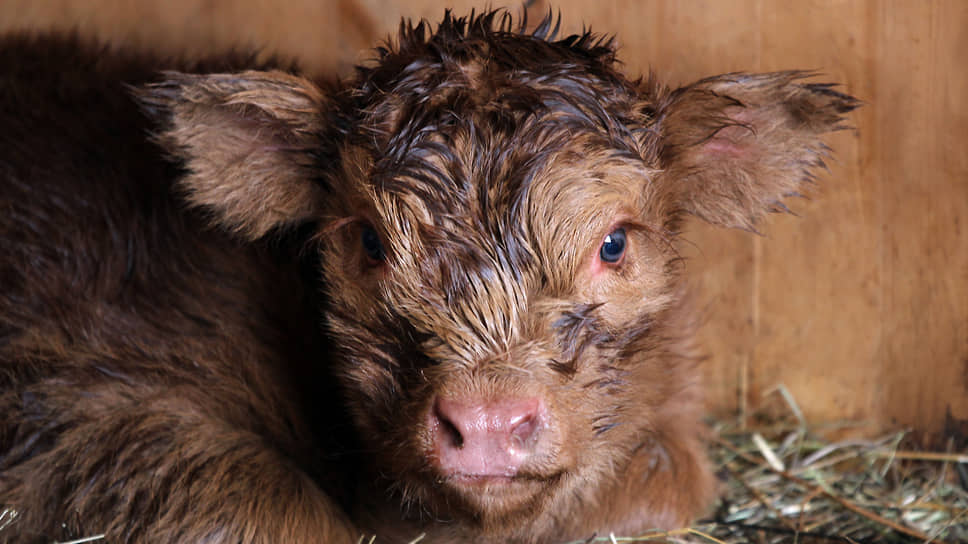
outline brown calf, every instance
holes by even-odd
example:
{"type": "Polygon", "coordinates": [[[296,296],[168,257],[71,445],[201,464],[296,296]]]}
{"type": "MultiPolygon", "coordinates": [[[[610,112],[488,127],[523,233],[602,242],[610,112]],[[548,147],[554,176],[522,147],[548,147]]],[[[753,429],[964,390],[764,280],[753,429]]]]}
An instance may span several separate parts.
{"type": "Polygon", "coordinates": [[[549,20],[525,34],[501,12],[401,27],[399,40],[349,82],[326,86],[240,58],[169,64],[60,37],[4,39],[0,44],[0,467],[1,541],[26,542],[104,534],[109,542],[350,542],[375,533],[379,542],[405,542],[425,533],[424,542],[548,542],[687,524],[708,507],[714,488],[705,458],[693,316],[683,301],[676,236],[686,215],[745,230],[791,195],[821,162],[821,135],[835,129],[857,102],[826,85],[802,83],[802,72],[722,75],[671,91],[653,79],[629,80],[616,70],[611,45],[589,34],[556,39],[549,20]]]}

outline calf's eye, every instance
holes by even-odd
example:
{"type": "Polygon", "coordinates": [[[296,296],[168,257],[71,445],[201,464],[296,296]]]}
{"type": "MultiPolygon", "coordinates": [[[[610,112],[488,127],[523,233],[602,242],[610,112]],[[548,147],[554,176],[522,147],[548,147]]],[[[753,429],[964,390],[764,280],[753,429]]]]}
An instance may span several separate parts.
{"type": "Polygon", "coordinates": [[[618,228],[609,234],[605,239],[600,250],[600,257],[603,262],[608,263],[616,263],[620,261],[624,254],[627,243],[625,228],[618,228]]]}
{"type": "Polygon", "coordinates": [[[384,262],[386,257],[385,250],[378,234],[373,227],[365,226],[362,230],[361,240],[363,248],[369,260],[375,264],[384,262]]]}

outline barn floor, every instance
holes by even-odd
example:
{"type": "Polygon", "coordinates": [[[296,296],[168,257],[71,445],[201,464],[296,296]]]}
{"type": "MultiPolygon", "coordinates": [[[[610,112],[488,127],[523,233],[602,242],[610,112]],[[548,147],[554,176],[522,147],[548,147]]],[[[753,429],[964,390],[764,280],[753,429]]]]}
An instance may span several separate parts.
{"type": "Polygon", "coordinates": [[[786,388],[780,387],[773,392],[775,402],[766,404],[759,412],[728,422],[715,422],[711,453],[725,493],[716,509],[708,518],[689,529],[631,537],[599,536],[589,542],[652,542],[746,544],[803,543],[968,543],[968,456],[964,441],[949,440],[946,452],[928,452],[908,448],[916,442],[904,430],[863,440],[855,437],[866,435],[863,423],[847,422],[815,427],[806,426],[800,409],[786,388]]]}

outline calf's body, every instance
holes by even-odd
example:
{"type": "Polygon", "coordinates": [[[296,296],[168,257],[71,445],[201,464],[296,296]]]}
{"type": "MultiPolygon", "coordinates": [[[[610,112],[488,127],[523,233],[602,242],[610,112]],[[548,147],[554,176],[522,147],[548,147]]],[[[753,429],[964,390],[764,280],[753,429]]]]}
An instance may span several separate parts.
{"type": "Polygon", "coordinates": [[[709,506],[713,484],[702,447],[701,403],[692,315],[683,300],[675,238],[687,214],[724,226],[751,228],[762,214],[776,210],[820,162],[820,135],[834,129],[856,102],[824,85],[804,84],[800,73],[720,75],[673,91],[651,79],[631,81],[615,70],[611,45],[588,35],[556,39],[548,21],[526,34],[499,12],[401,28],[400,37],[350,81],[326,86],[240,58],[169,64],[59,37],[4,39],[0,45],[0,437],[0,502],[14,518],[0,530],[0,541],[60,539],[104,533],[110,541],[349,542],[373,533],[382,542],[408,541],[423,533],[430,542],[548,542],[687,524],[709,506]]]}

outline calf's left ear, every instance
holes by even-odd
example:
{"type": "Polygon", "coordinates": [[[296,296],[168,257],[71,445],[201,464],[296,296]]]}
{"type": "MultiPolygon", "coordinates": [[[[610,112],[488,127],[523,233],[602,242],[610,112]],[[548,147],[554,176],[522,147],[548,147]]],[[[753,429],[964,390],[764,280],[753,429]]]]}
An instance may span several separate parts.
{"type": "Polygon", "coordinates": [[[843,128],[843,115],[859,106],[859,100],[834,90],[830,84],[811,84],[800,81],[811,74],[802,72],[781,72],[764,74],[729,74],[706,79],[671,92],[657,110],[659,164],[662,171],[660,185],[672,208],[673,218],[683,212],[695,215],[713,224],[752,230],[757,219],[766,213],[787,210],[782,198],[797,194],[801,184],[812,177],[812,170],[821,166],[827,148],[820,139],[824,133],[843,128]]]}
{"type": "Polygon", "coordinates": [[[220,225],[249,239],[259,238],[271,229],[311,218],[321,205],[322,189],[316,180],[314,159],[322,133],[324,98],[320,90],[308,80],[280,72],[249,71],[235,74],[193,75],[171,72],[165,74],[166,80],[133,91],[145,111],[162,125],[155,138],[170,153],[185,162],[188,172],[179,185],[189,203],[210,210],[220,225]]]}

